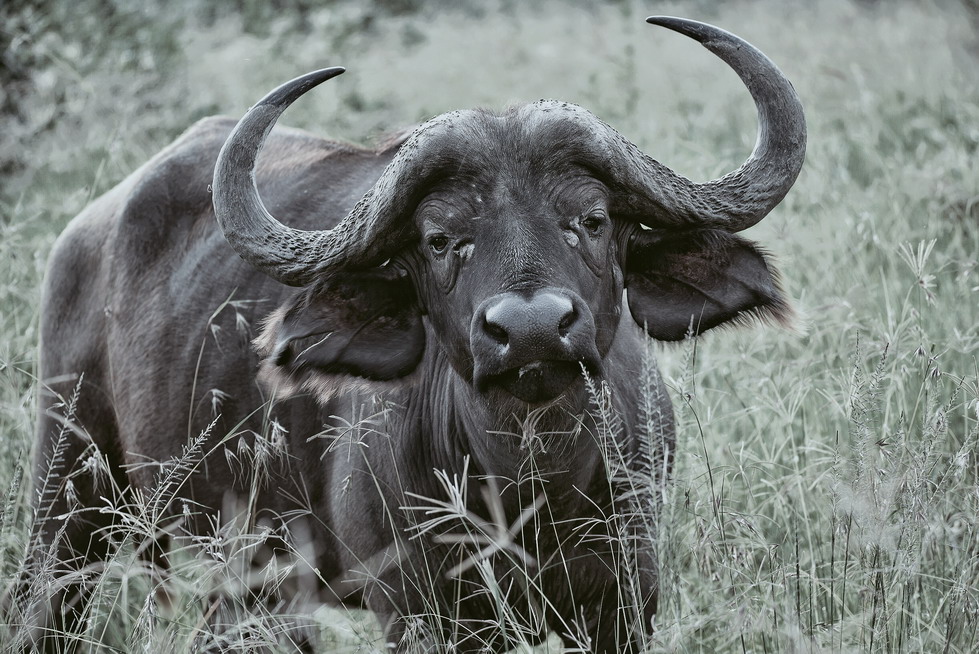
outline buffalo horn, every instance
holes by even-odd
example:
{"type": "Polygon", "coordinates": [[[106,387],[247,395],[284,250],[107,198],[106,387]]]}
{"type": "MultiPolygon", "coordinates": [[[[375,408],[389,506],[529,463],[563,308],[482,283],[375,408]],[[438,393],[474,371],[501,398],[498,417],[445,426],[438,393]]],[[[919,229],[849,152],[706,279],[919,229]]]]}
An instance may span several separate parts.
{"type": "MultiPolygon", "coordinates": [[[[401,215],[410,204],[425,168],[437,165],[445,140],[458,141],[453,125],[463,114],[454,112],[432,119],[414,131],[374,186],[333,230],[307,231],[286,227],[265,209],[255,185],[254,167],[257,155],[277,118],[298,97],[315,86],[343,72],[343,68],[328,68],[299,77],[275,89],[248,111],[235,128],[219,154],[213,181],[213,200],[216,216],[230,244],[246,261],[284,284],[303,287],[329,269],[377,266],[401,249],[411,239],[401,215]]],[[[764,54],[740,38],[714,26],[674,17],[651,17],[646,20],[694,38],[732,67],[749,89],[758,111],[759,135],[750,157],[736,170],[718,179],[698,184],[684,178],[648,156],[606,124],[577,106],[561,104],[568,118],[580,122],[605,156],[603,167],[611,184],[613,211],[653,226],[713,227],[736,232],[756,224],[781,201],[797,177],[805,157],[806,129],[802,105],[791,83],[764,54]]]]}
{"type": "Polygon", "coordinates": [[[608,126],[605,138],[619,154],[616,175],[627,197],[624,209],[653,226],[676,225],[720,228],[729,231],[741,231],[759,222],[783,199],[798,175],[804,160],[806,143],[806,125],[801,103],[792,85],[771,60],[750,44],[725,30],[695,21],[672,17],[655,16],[647,19],[649,23],[666,27],[696,40],[728,64],[745,83],[756,105],[759,127],[757,141],[748,159],[736,170],[718,179],[698,184],[679,175],[641,152],[630,143],[623,150],[621,137],[608,126]]]}
{"type": "Polygon", "coordinates": [[[305,231],[285,226],[269,213],[260,199],[255,180],[255,162],[267,136],[281,113],[301,95],[319,84],[344,72],[340,66],[312,72],[281,85],[252,107],[238,123],[220,151],[213,178],[212,197],[216,217],[228,241],[243,259],[278,281],[291,286],[302,286],[312,281],[310,261],[328,249],[331,231],[305,231]]]}

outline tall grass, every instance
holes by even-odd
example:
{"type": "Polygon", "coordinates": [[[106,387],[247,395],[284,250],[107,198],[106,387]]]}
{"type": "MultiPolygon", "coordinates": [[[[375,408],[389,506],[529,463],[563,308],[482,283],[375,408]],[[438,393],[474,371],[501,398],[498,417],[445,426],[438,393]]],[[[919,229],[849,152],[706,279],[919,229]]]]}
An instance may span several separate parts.
{"type": "MultiPolygon", "coordinates": [[[[673,482],[654,525],[662,592],[649,651],[853,652],[971,652],[979,648],[979,361],[979,47],[975,4],[950,2],[674,3],[649,7],[636,2],[464,5],[452,8],[386,0],[363,5],[237,2],[234,12],[197,0],[153,4],[83,0],[72,3],[3,4],[0,14],[4,53],[0,171],[0,586],[9,592],[29,546],[32,514],[28,473],[34,411],[38,289],[49,246],[70,218],[201,116],[217,112],[240,114],[264,91],[298,73],[327,65],[346,65],[350,72],[291,108],[283,122],[352,141],[364,141],[449,109],[552,97],[580,103],[609,121],[653,156],[697,180],[716,176],[740,163],[756,134],[750,101],[734,74],[692,41],[642,23],[646,13],[685,15],[721,25],[760,46],[792,78],[806,106],[810,132],[808,160],[797,185],[776,212],[748,233],[774,252],[802,317],[795,332],[762,328],[730,330],[675,347],[653,346],[676,407],[679,438],[673,482]]],[[[116,536],[127,545],[99,571],[87,571],[96,597],[77,639],[122,651],[183,651],[231,645],[289,650],[303,632],[317,632],[325,651],[380,646],[378,627],[371,616],[287,601],[316,576],[300,547],[256,570],[251,557],[267,533],[256,527],[248,505],[210,538],[179,544],[165,581],[139,557],[139,535],[157,530],[155,502],[167,501],[182,475],[195,474],[193,442],[180,458],[160,464],[160,485],[136,496],[107,492],[132,518],[116,536]],[[249,596],[287,598],[278,606],[245,600],[249,596]]],[[[512,539],[514,524],[468,522],[471,557],[460,562],[492,575],[487,558],[537,556],[512,539]]],[[[433,519],[464,520],[449,471],[443,498],[419,498],[421,530],[433,519]]],[[[16,633],[0,625],[0,644],[14,645],[16,633]]],[[[507,624],[509,607],[501,596],[496,622],[507,624]]],[[[527,521],[546,510],[529,499],[527,521]]]]}

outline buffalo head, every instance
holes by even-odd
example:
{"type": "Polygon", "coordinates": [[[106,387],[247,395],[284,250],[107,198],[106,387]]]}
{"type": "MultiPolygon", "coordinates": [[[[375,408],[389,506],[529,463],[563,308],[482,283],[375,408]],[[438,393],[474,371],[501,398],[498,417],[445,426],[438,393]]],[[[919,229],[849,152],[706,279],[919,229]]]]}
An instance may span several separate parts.
{"type": "Polygon", "coordinates": [[[646,155],[607,124],[579,106],[544,100],[496,114],[479,110],[450,112],[424,123],[409,136],[376,183],[336,227],[307,233],[283,225],[265,209],[254,183],[254,162],[266,136],[283,110],[312,87],[343,72],[339,67],[311,73],[277,88],[248,112],[224,146],[217,164],[213,184],[215,213],[230,243],[244,259],[284,284],[307,287],[292,302],[272,316],[260,341],[269,368],[291,385],[327,389],[330,376],[349,375],[378,382],[410,375],[430,347],[432,357],[443,357],[476,393],[493,401],[541,403],[565,394],[581,376],[581,366],[598,376],[618,331],[624,290],[633,320],[653,338],[675,340],[749,313],[781,319],[788,312],[775,275],[760,250],[734,233],[756,224],[780,202],[801,169],[805,147],[805,121],[796,92],[775,65],[751,45],[724,30],[692,21],[657,17],[648,20],[696,39],[735,69],[752,94],[759,114],[759,136],[752,154],[736,171],[706,183],[693,183],[646,155]]]}

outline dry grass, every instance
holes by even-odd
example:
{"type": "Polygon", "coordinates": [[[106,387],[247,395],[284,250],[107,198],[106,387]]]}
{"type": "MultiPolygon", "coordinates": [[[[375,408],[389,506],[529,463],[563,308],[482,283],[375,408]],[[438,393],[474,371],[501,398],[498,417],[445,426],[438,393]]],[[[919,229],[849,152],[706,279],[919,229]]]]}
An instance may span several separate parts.
{"type": "MultiPolygon", "coordinates": [[[[779,3],[773,1],[717,6],[704,2],[676,2],[654,10],[717,22],[762,47],[794,81],[807,107],[810,151],[800,182],[773,215],[750,233],[777,254],[790,292],[804,316],[799,334],[765,328],[724,332],[673,349],[656,346],[678,415],[677,471],[655,528],[665,580],[650,651],[852,652],[970,652],[979,649],[979,462],[976,458],[979,397],[979,228],[979,94],[975,5],[967,2],[779,3]]],[[[48,248],[68,219],[201,116],[216,112],[239,114],[268,88],[305,70],[340,63],[350,72],[289,111],[283,122],[359,142],[451,108],[554,97],[580,103],[605,118],[654,156],[697,180],[712,177],[735,166],[751,148],[755,126],[750,101],[733,74],[695,44],[641,22],[648,9],[628,0],[591,9],[586,3],[547,3],[532,9],[510,2],[445,10],[388,0],[363,7],[342,3],[315,9],[297,0],[277,14],[263,3],[240,0],[236,14],[223,14],[199,0],[155,5],[85,1],[0,7],[4,49],[0,173],[0,586],[10,590],[27,548],[32,518],[27,470],[32,437],[38,289],[48,248]]],[[[161,605],[158,578],[138,559],[139,534],[155,532],[158,509],[200,455],[190,443],[183,457],[160,465],[160,485],[136,497],[106,490],[134,516],[116,536],[126,546],[101,569],[85,571],[96,596],[78,639],[116,651],[194,651],[210,643],[289,650],[300,629],[318,632],[325,652],[379,645],[373,618],[322,607],[254,605],[243,596],[304,582],[312,572],[300,548],[256,574],[247,563],[265,533],[256,530],[248,506],[212,538],[180,545],[161,605]]],[[[469,523],[475,549],[512,557],[532,556],[509,539],[513,524],[469,523]]],[[[443,511],[420,519],[468,520],[451,498],[455,482],[449,473],[443,498],[418,498],[418,505],[443,511]]],[[[0,627],[0,643],[14,643],[10,625],[0,627]]],[[[495,621],[509,620],[503,599],[495,621]]],[[[527,520],[545,508],[529,503],[527,520]]],[[[51,581],[39,573],[37,589],[51,581]]]]}

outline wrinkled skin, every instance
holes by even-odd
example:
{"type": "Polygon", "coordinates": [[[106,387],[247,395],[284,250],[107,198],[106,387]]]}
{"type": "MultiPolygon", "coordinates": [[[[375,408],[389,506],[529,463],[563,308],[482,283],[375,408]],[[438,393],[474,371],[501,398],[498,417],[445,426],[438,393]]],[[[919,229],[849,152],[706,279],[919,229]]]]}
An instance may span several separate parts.
{"type": "MultiPolygon", "coordinates": [[[[408,190],[400,186],[396,233],[385,232],[389,255],[303,276],[300,290],[289,290],[238,257],[224,237],[240,242],[216,223],[208,185],[234,120],[205,119],[77,217],[57,242],[45,284],[41,331],[41,393],[35,471],[40,499],[32,566],[52,563],[60,575],[95,564],[113,550],[116,514],[98,510],[107,500],[132,501],[134,488],[146,493],[157,485],[158,463],[182,456],[184,445],[203,433],[193,473],[164,513],[168,535],[141,545],[147,559],[165,569],[168,540],[209,533],[253,504],[259,524],[273,529],[270,550],[290,542],[312,555],[288,597],[366,606],[377,613],[395,650],[425,650],[409,616],[428,615],[423,631],[464,651],[505,651],[521,640],[535,642],[551,630],[596,652],[638,651],[655,612],[658,587],[654,541],[621,516],[634,512],[655,526],[656,491],[668,478],[674,445],[672,412],[665,386],[644,354],[647,338],[674,340],[750,316],[783,320],[789,314],[774,271],[759,248],[727,230],[639,215],[636,203],[616,201],[622,186],[600,152],[589,151],[580,111],[536,102],[495,114],[484,111],[454,112],[422,127],[412,139],[369,151],[281,128],[271,131],[255,169],[258,192],[271,215],[297,229],[330,230],[358,208],[380,201],[372,187],[425,130],[442,134],[420,159],[408,190]],[[488,543],[452,540],[468,531],[459,520],[433,524],[421,508],[448,499],[445,478],[461,485],[470,519],[515,530],[503,551],[486,554],[484,570],[507,595],[522,633],[495,631],[496,609],[473,557],[488,543]],[[603,427],[584,375],[607,390],[612,432],[603,427]],[[116,490],[91,471],[91,442],[105,454],[116,490]],[[635,505],[621,500],[623,475],[647,489],[635,505]],[[627,552],[618,536],[640,533],[647,537],[627,552]],[[58,406],[77,386],[80,395],[73,410],[58,406]],[[271,442],[275,451],[258,463],[254,454],[271,442]],[[610,448],[623,456],[610,467],[602,460],[610,448]],[[620,573],[636,580],[633,589],[622,588],[620,573]],[[55,451],[64,465],[48,465],[55,451]]],[[[68,582],[47,597],[21,598],[26,621],[56,630],[72,629],[85,609],[86,585],[68,582]]],[[[63,645],[38,628],[29,636],[49,651],[63,645]]]]}

